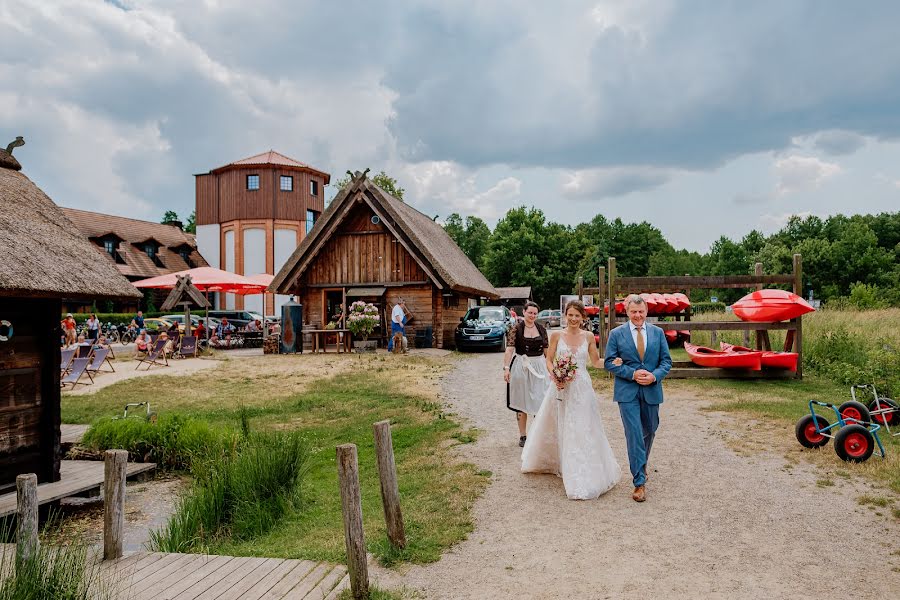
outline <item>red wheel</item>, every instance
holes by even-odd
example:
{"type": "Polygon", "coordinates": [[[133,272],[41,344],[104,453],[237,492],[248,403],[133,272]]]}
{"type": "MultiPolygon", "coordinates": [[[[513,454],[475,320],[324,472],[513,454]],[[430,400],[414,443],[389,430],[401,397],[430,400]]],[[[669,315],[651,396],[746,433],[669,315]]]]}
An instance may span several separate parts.
{"type": "Polygon", "coordinates": [[[805,416],[799,420],[795,427],[795,434],[800,444],[807,448],[817,448],[826,445],[830,438],[820,432],[824,431],[829,427],[829,422],[823,417],[819,415],[814,416],[810,414],[805,416]],[[816,430],[817,423],[819,431],[816,430]]]}
{"type": "Polygon", "coordinates": [[[850,462],[865,462],[873,453],[875,444],[874,437],[864,426],[856,424],[850,424],[840,430],[835,437],[835,450],[837,454],[842,460],[850,462]]]}
{"type": "Polygon", "coordinates": [[[869,411],[863,404],[853,401],[849,401],[842,404],[838,409],[843,419],[851,423],[858,422],[871,422],[871,417],[869,411]]]}
{"type": "Polygon", "coordinates": [[[900,404],[889,398],[878,398],[878,404],[873,400],[868,406],[870,413],[874,413],[877,411],[884,411],[871,415],[872,420],[882,425],[894,426],[900,422],[900,404]]]}

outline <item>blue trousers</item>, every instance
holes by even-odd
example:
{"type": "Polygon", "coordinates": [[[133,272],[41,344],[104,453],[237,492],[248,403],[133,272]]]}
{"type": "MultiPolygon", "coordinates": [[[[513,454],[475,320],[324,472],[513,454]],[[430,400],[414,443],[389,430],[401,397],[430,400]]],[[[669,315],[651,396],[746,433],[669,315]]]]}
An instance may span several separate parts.
{"type": "Polygon", "coordinates": [[[390,337],[388,341],[388,350],[391,351],[393,350],[393,337],[398,331],[402,336],[405,332],[405,328],[403,324],[399,324],[392,321],[391,324],[391,333],[390,337]]]}
{"type": "Polygon", "coordinates": [[[654,438],[659,425],[659,405],[646,403],[640,392],[636,402],[619,403],[619,409],[625,432],[630,470],[633,477],[633,485],[637,487],[645,484],[646,480],[645,470],[654,438]]]}

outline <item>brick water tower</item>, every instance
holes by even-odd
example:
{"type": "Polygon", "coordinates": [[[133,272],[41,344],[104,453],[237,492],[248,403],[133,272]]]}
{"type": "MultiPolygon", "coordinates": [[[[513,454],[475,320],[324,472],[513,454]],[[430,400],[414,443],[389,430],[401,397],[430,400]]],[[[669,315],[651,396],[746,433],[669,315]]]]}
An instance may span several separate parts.
{"type": "MultiPolygon", "coordinates": [[[[264,153],[227,164],[204,174],[196,174],[196,238],[199,252],[213,267],[248,276],[263,273],[273,274],[277,272],[311,229],[324,209],[324,186],[330,182],[330,174],[271,150],[264,153]]],[[[288,300],[288,296],[265,294],[265,307],[262,295],[240,296],[225,293],[217,299],[219,309],[246,309],[266,315],[280,314],[280,306],[288,300]]]]}

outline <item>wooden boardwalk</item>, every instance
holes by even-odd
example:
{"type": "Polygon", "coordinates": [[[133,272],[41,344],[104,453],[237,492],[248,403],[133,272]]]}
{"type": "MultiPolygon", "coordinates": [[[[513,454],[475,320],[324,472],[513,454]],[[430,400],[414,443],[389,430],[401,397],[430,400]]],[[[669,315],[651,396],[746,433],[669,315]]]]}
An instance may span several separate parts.
{"type": "Polygon", "coordinates": [[[61,445],[72,445],[80,442],[85,432],[89,429],[89,425],[69,424],[61,424],[61,445]]]}
{"type": "Polygon", "coordinates": [[[118,592],[117,597],[140,600],[335,600],[350,583],[345,566],[301,560],[167,553],[150,553],[140,552],[127,555],[118,560],[102,564],[103,568],[118,592]]]}
{"type": "MultiPolygon", "coordinates": [[[[80,494],[100,488],[103,484],[104,478],[104,461],[62,460],[61,465],[61,480],[57,482],[40,484],[38,488],[38,497],[39,505],[57,501],[63,498],[80,494]]],[[[0,495],[0,518],[16,513],[16,491],[0,495]]],[[[155,463],[127,463],[126,475],[130,477],[151,471],[156,467],[155,463]]]]}

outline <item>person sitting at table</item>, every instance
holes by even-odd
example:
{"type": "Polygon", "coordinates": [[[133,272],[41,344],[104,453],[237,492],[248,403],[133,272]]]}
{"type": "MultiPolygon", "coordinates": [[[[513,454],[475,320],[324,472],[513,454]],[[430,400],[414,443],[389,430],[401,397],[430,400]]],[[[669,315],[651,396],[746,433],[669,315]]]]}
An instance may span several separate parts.
{"type": "Polygon", "coordinates": [[[247,323],[246,331],[251,332],[258,332],[262,331],[259,319],[256,319],[247,323]]]}
{"type": "Polygon", "coordinates": [[[224,339],[226,345],[230,345],[231,341],[231,333],[235,331],[235,327],[228,322],[227,318],[223,317],[220,323],[216,328],[213,336],[210,342],[214,345],[219,345],[222,340],[224,339]]]}

